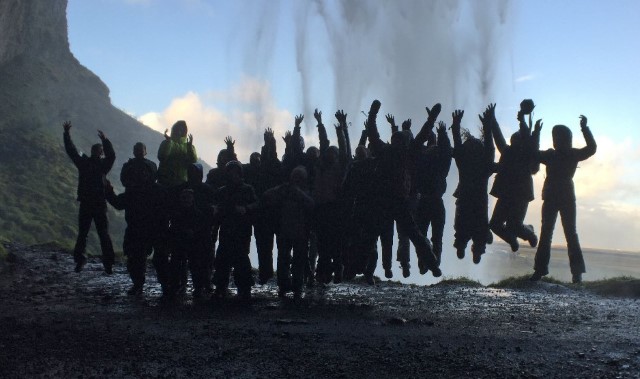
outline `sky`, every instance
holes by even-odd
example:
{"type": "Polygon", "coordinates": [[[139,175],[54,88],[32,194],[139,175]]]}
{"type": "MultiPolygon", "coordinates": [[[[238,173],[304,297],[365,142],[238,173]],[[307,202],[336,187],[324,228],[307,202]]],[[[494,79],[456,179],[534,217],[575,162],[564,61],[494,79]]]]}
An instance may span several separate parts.
{"type": "MultiPolygon", "coordinates": [[[[574,147],[584,146],[577,116],[586,115],[599,147],[595,156],[580,164],[575,177],[578,208],[578,230],[582,246],[640,251],[640,132],[631,118],[640,101],[640,23],[640,1],[533,1],[325,1],[69,0],[68,16],[70,48],[81,63],[101,77],[111,91],[112,103],[150,127],[162,132],[180,118],[187,121],[200,156],[212,166],[227,134],[235,138],[240,161],[247,161],[251,151],[259,151],[265,126],[272,127],[279,136],[292,127],[294,114],[305,114],[306,145],[315,144],[313,108],[322,109],[326,125],[334,121],[332,115],[339,107],[348,113],[354,141],[359,135],[364,117],[362,113],[374,98],[382,100],[382,113],[392,112],[398,119],[412,118],[416,129],[427,119],[424,108],[440,101],[444,107],[440,118],[450,124],[453,109],[466,109],[463,127],[478,131],[477,115],[490,102],[497,103],[497,117],[506,136],[516,131],[515,115],[521,100],[529,97],[536,102],[534,117],[543,119],[541,149],[551,148],[551,126],[564,123],[574,131],[574,147]]],[[[536,198],[530,205],[526,221],[539,230],[542,186],[545,169],[535,176],[536,198]]],[[[564,244],[559,220],[553,244],[564,244]]],[[[449,176],[449,194],[455,186],[458,177],[449,176]]],[[[382,119],[378,120],[384,137],[389,137],[382,119]]]]}

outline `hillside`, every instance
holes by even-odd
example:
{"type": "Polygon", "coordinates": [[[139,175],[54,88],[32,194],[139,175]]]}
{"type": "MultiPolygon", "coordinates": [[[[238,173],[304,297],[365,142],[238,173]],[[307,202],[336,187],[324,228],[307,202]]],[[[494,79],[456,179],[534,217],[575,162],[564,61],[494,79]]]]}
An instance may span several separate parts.
{"type": "MultiPolygon", "coordinates": [[[[67,0],[4,0],[0,5],[0,116],[0,230],[0,237],[27,243],[57,241],[65,245],[73,244],[76,231],[77,206],[75,201],[76,171],[63,149],[61,124],[65,119],[73,122],[72,136],[79,150],[88,151],[93,143],[100,142],[95,131],[100,128],[113,142],[117,158],[109,179],[119,185],[119,169],[130,156],[133,144],[140,140],[148,146],[151,159],[163,136],[143,125],[111,104],[108,87],[94,74],[78,62],[69,49],[66,15],[67,0]]],[[[109,211],[116,250],[120,246],[124,222],[124,215],[109,211]]],[[[90,232],[90,250],[97,245],[97,238],[90,232]]]]}

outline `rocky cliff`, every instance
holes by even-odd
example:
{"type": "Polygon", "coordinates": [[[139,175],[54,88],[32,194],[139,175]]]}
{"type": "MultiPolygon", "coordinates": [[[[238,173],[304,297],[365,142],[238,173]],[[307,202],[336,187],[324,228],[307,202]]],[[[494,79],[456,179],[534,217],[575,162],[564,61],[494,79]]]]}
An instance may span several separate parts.
{"type": "MultiPolygon", "coordinates": [[[[151,157],[162,139],[162,135],[146,127],[111,104],[108,87],[94,74],[78,62],[69,49],[66,15],[67,0],[1,0],[0,6],[0,237],[31,243],[55,240],[71,245],[76,229],[75,187],[77,178],[76,169],[65,155],[62,144],[62,122],[69,119],[73,124],[72,135],[79,149],[87,151],[92,143],[98,142],[96,130],[102,129],[113,143],[116,150],[117,159],[110,176],[114,184],[119,184],[118,175],[123,162],[130,157],[133,144],[138,141],[146,142],[151,157]]],[[[123,229],[123,216],[112,214],[111,218],[117,245],[123,229]]]]}

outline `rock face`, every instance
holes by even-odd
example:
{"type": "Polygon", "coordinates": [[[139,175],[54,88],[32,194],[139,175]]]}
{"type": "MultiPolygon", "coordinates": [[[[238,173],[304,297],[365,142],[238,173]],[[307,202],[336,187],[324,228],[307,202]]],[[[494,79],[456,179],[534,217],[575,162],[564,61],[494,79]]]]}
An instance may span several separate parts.
{"type": "MultiPolygon", "coordinates": [[[[73,123],[72,136],[79,150],[87,152],[92,143],[99,142],[96,129],[103,130],[114,144],[117,160],[109,176],[115,187],[119,186],[119,173],[123,163],[132,155],[132,146],[139,141],[146,143],[151,160],[163,136],[143,125],[111,104],[108,87],[94,74],[78,62],[69,49],[66,14],[67,0],[0,0],[0,237],[28,243],[55,240],[67,245],[72,245],[77,226],[76,217],[75,187],[77,183],[77,171],[64,152],[62,141],[62,121],[69,120],[73,123]]],[[[113,213],[110,217],[117,247],[120,243],[124,222],[122,215],[113,213]]],[[[90,246],[97,246],[96,239],[90,232],[90,246]]]]}
{"type": "Polygon", "coordinates": [[[66,14],[67,0],[3,0],[0,4],[0,65],[22,54],[53,59],[58,59],[71,56],[68,43],[66,14]]]}

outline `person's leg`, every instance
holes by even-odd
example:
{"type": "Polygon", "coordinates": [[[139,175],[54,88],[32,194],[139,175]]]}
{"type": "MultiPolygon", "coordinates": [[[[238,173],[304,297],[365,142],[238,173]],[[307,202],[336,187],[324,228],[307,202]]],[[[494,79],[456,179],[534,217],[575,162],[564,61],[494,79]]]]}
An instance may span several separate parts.
{"type": "Polygon", "coordinates": [[[480,262],[481,256],[485,253],[487,244],[489,231],[488,210],[488,198],[486,194],[481,195],[474,199],[470,206],[471,212],[471,216],[470,220],[471,224],[471,237],[473,242],[472,247],[473,261],[476,265],[480,262]]]}
{"type": "Polygon", "coordinates": [[[93,219],[90,207],[84,202],[80,202],[78,217],[78,234],[74,250],[74,261],[76,264],[76,272],[80,271],[86,262],[86,250],[87,238],[90,228],[92,220],[93,219]]]}
{"type": "Polygon", "coordinates": [[[152,263],[156,271],[157,279],[161,286],[163,295],[169,295],[170,289],[170,261],[169,263],[170,250],[168,242],[164,236],[160,235],[156,235],[152,238],[153,254],[152,263]]]}
{"type": "Polygon", "coordinates": [[[554,203],[544,200],[542,207],[542,222],[540,239],[536,253],[534,267],[535,274],[538,278],[548,274],[548,267],[550,259],[551,243],[554,229],[559,209],[554,203]]]}
{"type": "Polygon", "coordinates": [[[415,247],[421,274],[425,274],[428,270],[432,270],[434,276],[440,276],[441,273],[438,267],[438,262],[434,254],[433,254],[431,245],[427,238],[418,230],[418,228],[405,203],[397,199],[392,205],[394,219],[399,226],[403,233],[407,235],[415,247]]]}
{"type": "MultiPolygon", "coordinates": [[[[391,270],[392,266],[393,248],[394,226],[394,222],[393,218],[387,217],[382,217],[381,220],[382,226],[380,236],[380,241],[382,253],[382,263],[383,269],[387,270],[391,270]]],[[[404,264],[404,261],[399,263],[404,264]]]]}
{"type": "Polygon", "coordinates": [[[468,243],[471,238],[468,222],[471,216],[466,203],[459,198],[456,202],[456,206],[454,222],[454,246],[457,251],[457,255],[459,259],[463,259],[465,256],[465,251],[468,243]]]}
{"type": "Polygon", "coordinates": [[[106,204],[97,206],[93,209],[93,217],[100,242],[102,254],[102,262],[106,273],[111,274],[115,258],[112,242],[109,233],[106,204]]]}
{"type": "Polygon", "coordinates": [[[292,278],[292,288],[294,292],[294,298],[297,294],[299,295],[301,293],[304,282],[304,273],[306,258],[308,255],[308,249],[307,238],[302,238],[300,239],[292,240],[293,256],[291,268],[292,278]]]}
{"type": "Polygon", "coordinates": [[[574,282],[581,282],[581,274],[585,273],[586,269],[584,259],[580,245],[576,228],[576,206],[575,201],[564,203],[560,208],[560,216],[568,248],[568,252],[570,267],[574,282]]]}
{"type": "Polygon", "coordinates": [[[277,256],[277,280],[279,291],[284,294],[291,289],[291,256],[292,244],[291,240],[280,235],[277,240],[278,255],[277,256]]]}
{"type": "Polygon", "coordinates": [[[223,240],[221,239],[218,244],[214,265],[215,269],[212,282],[216,287],[215,292],[218,297],[222,297],[226,296],[229,283],[230,272],[232,265],[232,258],[231,254],[233,253],[230,241],[223,240]]]}
{"type": "Polygon", "coordinates": [[[509,217],[512,212],[513,202],[502,199],[497,199],[489,224],[491,231],[497,236],[510,245],[512,252],[518,251],[519,247],[513,227],[510,222],[514,221],[509,217]]]}
{"type": "Polygon", "coordinates": [[[238,295],[244,300],[250,299],[251,295],[251,288],[255,283],[253,277],[250,259],[249,257],[251,238],[250,237],[236,238],[233,250],[233,255],[234,281],[238,290],[238,295]]]}
{"type": "Polygon", "coordinates": [[[273,265],[273,233],[269,224],[269,220],[266,220],[263,215],[258,215],[258,219],[254,226],[254,233],[258,258],[259,270],[259,276],[258,280],[260,284],[263,284],[273,277],[274,272],[273,265]]]}

